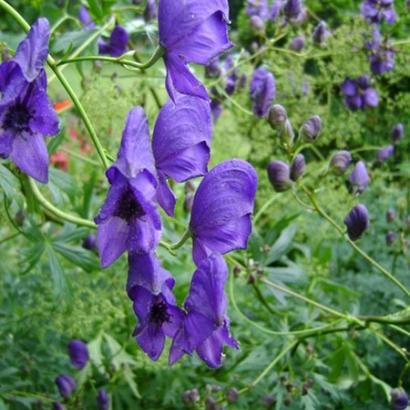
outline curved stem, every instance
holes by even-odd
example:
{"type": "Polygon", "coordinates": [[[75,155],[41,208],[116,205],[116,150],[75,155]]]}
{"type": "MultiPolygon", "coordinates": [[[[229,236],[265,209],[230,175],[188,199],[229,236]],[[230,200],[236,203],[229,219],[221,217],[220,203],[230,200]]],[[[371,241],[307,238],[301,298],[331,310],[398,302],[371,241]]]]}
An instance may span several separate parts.
{"type": "Polygon", "coordinates": [[[169,245],[169,249],[173,251],[178,249],[183,246],[184,243],[190,238],[191,234],[189,227],[184,233],[180,240],[178,242],[169,245]]]}
{"type": "Polygon", "coordinates": [[[253,220],[254,226],[268,208],[270,207],[279,196],[277,193],[276,195],[274,195],[266,202],[265,203],[256,214],[253,219],[253,220]]]}
{"type": "Polygon", "coordinates": [[[393,283],[403,291],[409,298],[410,294],[409,290],[396,278],[386,269],[376,261],[372,258],[357,245],[349,238],[345,234],[345,230],[341,227],[321,208],[316,199],[313,193],[309,192],[307,189],[303,189],[317,212],[321,216],[331,224],[345,239],[350,246],[367,261],[382,273],[393,283]]]}

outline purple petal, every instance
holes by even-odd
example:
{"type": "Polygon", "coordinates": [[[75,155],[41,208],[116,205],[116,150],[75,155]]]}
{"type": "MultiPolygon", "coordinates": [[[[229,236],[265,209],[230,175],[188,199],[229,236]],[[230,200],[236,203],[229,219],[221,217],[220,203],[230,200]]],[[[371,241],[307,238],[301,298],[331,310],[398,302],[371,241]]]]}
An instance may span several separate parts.
{"type": "Polygon", "coordinates": [[[117,25],[114,29],[111,34],[110,39],[111,56],[116,57],[118,57],[125,53],[127,49],[128,42],[129,38],[128,34],[124,28],[119,25],[117,25]]]}
{"type": "Polygon", "coordinates": [[[369,88],[365,90],[364,95],[364,100],[367,106],[374,107],[378,106],[379,100],[378,94],[376,90],[372,88],[369,88]]]}
{"type": "Polygon", "coordinates": [[[12,101],[19,96],[23,89],[23,88],[27,86],[27,83],[21,69],[19,65],[12,60],[7,62],[3,62],[0,66],[0,92],[2,95],[1,102],[1,106],[12,101]]]}
{"type": "Polygon", "coordinates": [[[15,136],[11,153],[11,157],[17,167],[21,169],[25,173],[43,184],[48,182],[48,151],[43,136],[38,133],[23,132],[15,136]]]}
{"type": "Polygon", "coordinates": [[[253,104],[253,110],[254,114],[260,117],[264,117],[268,112],[276,95],[276,83],[273,74],[269,72],[263,68],[259,68],[254,71],[250,86],[250,94],[253,104]]]}
{"type": "Polygon", "coordinates": [[[38,75],[43,68],[43,67],[48,55],[48,45],[50,33],[50,29],[48,21],[46,18],[39,18],[32,26],[25,40],[20,43],[17,49],[13,60],[20,66],[27,81],[32,82],[38,75]]]}
{"type": "Polygon", "coordinates": [[[134,286],[128,287],[127,283],[127,289],[129,292],[129,297],[134,301],[133,308],[135,313],[138,317],[139,321],[144,323],[148,322],[149,317],[152,304],[155,296],[149,290],[144,287],[134,286]]]}
{"type": "Polygon", "coordinates": [[[341,87],[342,91],[345,96],[355,96],[357,93],[357,86],[354,80],[348,79],[346,79],[343,83],[341,87]]]}
{"type": "Polygon", "coordinates": [[[29,105],[34,107],[34,115],[30,122],[30,127],[33,131],[41,134],[45,136],[51,136],[56,135],[59,131],[59,121],[58,117],[51,104],[46,92],[42,90],[39,90],[36,86],[36,91],[31,94],[28,104],[29,105]]]}
{"type": "Polygon", "coordinates": [[[129,235],[127,243],[127,249],[129,252],[144,253],[148,253],[155,249],[158,244],[160,239],[161,231],[157,229],[154,225],[153,221],[149,215],[139,218],[134,222],[129,225],[129,235]]]}
{"type": "Polygon", "coordinates": [[[156,361],[158,360],[163,350],[165,342],[165,336],[163,332],[161,327],[159,327],[154,324],[149,324],[141,329],[138,334],[135,335],[138,343],[142,350],[149,356],[151,360],[156,361]]]}
{"type": "Polygon", "coordinates": [[[88,30],[93,29],[95,26],[95,24],[87,8],[83,5],[81,5],[80,8],[78,15],[80,21],[84,28],[88,30]]]}
{"type": "Polygon", "coordinates": [[[127,224],[123,219],[116,217],[111,217],[99,225],[97,231],[97,245],[99,252],[101,266],[104,268],[110,265],[122,255],[127,249],[127,242],[129,234],[129,228],[127,224]]]}
{"type": "Polygon", "coordinates": [[[0,158],[7,158],[10,154],[12,150],[13,146],[13,142],[14,136],[10,131],[0,131],[0,158]]]}
{"type": "Polygon", "coordinates": [[[153,135],[153,150],[157,168],[167,177],[171,177],[178,182],[183,182],[189,179],[206,174],[210,153],[210,146],[212,135],[212,128],[210,108],[209,103],[202,99],[190,96],[180,96],[177,100],[176,106],[171,100],[161,109],[156,122],[153,135]]]}
{"type": "Polygon", "coordinates": [[[84,368],[87,363],[89,359],[89,354],[87,345],[82,341],[78,339],[74,339],[69,342],[68,349],[71,362],[73,366],[79,369],[84,368]]]}
{"type": "Polygon", "coordinates": [[[173,192],[170,188],[165,178],[160,174],[159,177],[159,184],[157,190],[157,200],[160,205],[169,216],[173,217],[176,203],[176,198],[173,192]]]}
{"type": "Polygon", "coordinates": [[[181,309],[176,306],[169,305],[168,308],[168,313],[170,317],[168,321],[163,323],[162,327],[164,334],[169,337],[174,337],[180,328],[182,323],[184,319],[184,313],[181,309]]]}

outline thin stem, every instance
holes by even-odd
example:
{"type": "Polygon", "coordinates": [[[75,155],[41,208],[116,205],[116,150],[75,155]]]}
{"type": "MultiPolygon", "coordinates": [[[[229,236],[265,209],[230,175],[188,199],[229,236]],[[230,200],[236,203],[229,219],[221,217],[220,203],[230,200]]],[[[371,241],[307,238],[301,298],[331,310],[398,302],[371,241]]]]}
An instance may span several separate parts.
{"type": "Polygon", "coordinates": [[[49,202],[42,194],[38,188],[35,182],[30,178],[28,178],[29,185],[35,197],[42,207],[51,213],[58,218],[75,224],[79,226],[83,226],[94,229],[97,227],[95,223],[89,220],[74,216],[62,211],[49,202]]]}
{"type": "Polygon", "coordinates": [[[174,251],[175,250],[176,250],[183,246],[184,243],[191,237],[191,233],[188,227],[184,233],[180,240],[178,242],[169,245],[169,249],[174,251]]]}
{"type": "Polygon", "coordinates": [[[19,232],[15,232],[15,233],[8,236],[0,240],[0,244],[2,244],[8,241],[13,239],[22,234],[22,232],[18,231],[19,232]]]}
{"type": "Polygon", "coordinates": [[[275,201],[279,196],[277,193],[276,195],[274,195],[266,202],[265,203],[256,214],[253,219],[254,226],[258,222],[261,217],[265,212],[275,201]]]}
{"type": "Polygon", "coordinates": [[[64,14],[52,27],[50,31],[50,35],[54,35],[52,34],[65,22],[69,20],[73,20],[74,21],[78,24],[78,20],[73,17],[67,14],[64,14]]]}

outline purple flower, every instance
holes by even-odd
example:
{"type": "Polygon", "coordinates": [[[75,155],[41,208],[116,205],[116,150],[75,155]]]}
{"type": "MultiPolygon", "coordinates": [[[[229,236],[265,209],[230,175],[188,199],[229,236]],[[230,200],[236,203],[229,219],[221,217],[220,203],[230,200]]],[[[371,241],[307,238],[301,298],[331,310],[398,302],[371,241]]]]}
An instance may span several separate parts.
{"type": "Polygon", "coordinates": [[[109,410],[110,405],[110,401],[109,396],[107,392],[104,388],[100,388],[98,391],[96,402],[97,402],[97,408],[100,410],[109,410]]]}
{"type": "Polygon", "coordinates": [[[291,165],[290,172],[290,178],[294,181],[296,181],[304,174],[306,165],[305,159],[303,155],[304,154],[298,154],[294,159],[291,165]]]}
{"type": "Polygon", "coordinates": [[[300,133],[301,137],[307,142],[313,143],[318,137],[321,131],[322,127],[322,122],[321,118],[317,115],[314,116],[305,121],[301,128],[300,133]]]}
{"type": "Polygon", "coordinates": [[[61,395],[61,396],[66,398],[69,397],[76,388],[76,384],[74,379],[71,376],[62,374],[64,375],[59,375],[55,380],[55,382],[61,395]]]}
{"type": "Polygon", "coordinates": [[[349,178],[349,181],[351,185],[352,192],[356,194],[360,194],[364,192],[368,185],[370,181],[366,166],[363,161],[359,161],[355,166],[349,178]]]}
{"type": "Polygon", "coordinates": [[[367,208],[363,204],[358,204],[352,209],[345,219],[344,222],[347,228],[347,232],[350,239],[353,241],[357,241],[368,228],[369,224],[369,220],[367,208]]]}
{"type": "Polygon", "coordinates": [[[320,21],[316,27],[315,28],[313,34],[313,41],[316,45],[323,46],[326,42],[327,39],[330,35],[331,34],[328,28],[326,23],[324,21],[320,21]]]}
{"type": "Polygon", "coordinates": [[[118,57],[122,55],[126,52],[128,45],[129,36],[125,29],[119,25],[116,25],[111,34],[108,42],[101,39],[98,44],[99,50],[99,54],[104,55],[109,55],[113,57],[118,57]]]}
{"type": "Polygon", "coordinates": [[[91,251],[95,251],[97,248],[95,235],[88,235],[83,241],[82,246],[83,248],[91,251]]]}
{"type": "Polygon", "coordinates": [[[86,6],[82,5],[81,5],[79,10],[78,17],[85,30],[90,30],[94,29],[96,25],[91,16],[86,6]]]}
{"type": "Polygon", "coordinates": [[[381,149],[377,152],[377,157],[376,155],[377,161],[381,163],[386,161],[394,155],[395,150],[394,145],[389,145],[381,149]]]}
{"type": "Polygon", "coordinates": [[[176,305],[175,299],[172,293],[172,288],[168,282],[164,282],[160,293],[154,294],[145,288],[137,286],[132,289],[130,296],[134,302],[133,306],[139,322],[133,334],[142,350],[154,361],[158,360],[163,350],[166,337],[174,337],[182,322],[184,314],[176,305]]]}
{"type": "Polygon", "coordinates": [[[156,0],[147,0],[146,5],[144,12],[144,16],[146,21],[149,21],[154,19],[157,18],[158,14],[158,8],[156,0]]]}
{"type": "Polygon", "coordinates": [[[212,134],[212,126],[210,106],[208,102],[198,97],[186,96],[179,96],[175,103],[171,100],[161,109],[155,125],[152,144],[159,181],[157,193],[159,203],[169,216],[173,216],[176,202],[175,196],[168,186],[166,179],[171,178],[178,182],[184,182],[192,178],[205,175],[210,156],[210,146],[212,134]]]}
{"type": "Polygon", "coordinates": [[[160,44],[165,50],[164,59],[167,71],[166,86],[171,99],[175,101],[177,92],[183,94],[195,96],[208,100],[208,95],[206,89],[201,83],[190,71],[187,66],[190,63],[205,65],[219,54],[232,47],[228,37],[228,30],[229,8],[227,0],[198,0],[194,1],[176,0],[161,0],[159,6],[159,28],[160,44]]]}
{"type": "Polygon", "coordinates": [[[284,162],[279,160],[275,160],[270,163],[267,168],[268,177],[270,182],[274,189],[278,192],[283,192],[287,190],[291,187],[290,170],[289,165],[284,162]]]}
{"type": "Polygon", "coordinates": [[[395,23],[396,19],[396,13],[394,7],[394,0],[366,0],[362,2],[360,9],[362,16],[370,23],[374,23],[378,24],[385,20],[389,25],[395,23]]]}
{"type": "Polygon", "coordinates": [[[10,157],[17,167],[33,178],[43,183],[48,182],[48,154],[44,136],[53,136],[59,132],[59,121],[47,95],[47,82],[44,64],[48,54],[49,26],[47,19],[41,18],[34,23],[27,36],[20,44],[13,59],[0,65],[0,93],[2,97],[0,104],[0,157],[5,158],[10,157]]]}
{"type": "Polygon", "coordinates": [[[392,409],[395,410],[404,410],[408,407],[409,401],[407,393],[401,388],[395,388],[397,389],[392,389],[390,395],[391,395],[391,399],[392,409]]]}
{"type": "Polygon", "coordinates": [[[208,78],[218,78],[220,77],[222,73],[222,69],[220,65],[219,60],[216,58],[212,60],[205,66],[205,77],[208,78]]]}
{"type": "Polygon", "coordinates": [[[65,410],[66,408],[62,403],[58,402],[53,402],[53,410],[65,410]]]}
{"type": "Polygon", "coordinates": [[[218,99],[212,98],[211,101],[210,105],[213,122],[215,125],[223,112],[223,108],[222,105],[218,99]]]}
{"type": "Polygon", "coordinates": [[[352,110],[364,109],[367,107],[375,107],[379,104],[379,99],[377,91],[371,87],[370,80],[367,76],[361,76],[355,80],[348,78],[342,83],[341,89],[345,97],[345,102],[346,106],[352,110]]]}
{"type": "Polygon", "coordinates": [[[250,24],[252,28],[255,32],[263,32],[265,29],[265,24],[262,18],[256,15],[255,15],[250,18],[250,24]]]}
{"type": "Polygon", "coordinates": [[[337,175],[343,175],[349,166],[352,160],[352,157],[349,151],[342,150],[335,153],[331,160],[331,161],[330,165],[337,175]]]}
{"type": "Polygon", "coordinates": [[[193,240],[193,259],[197,265],[212,252],[217,252],[223,254],[236,249],[245,249],[252,229],[251,217],[257,185],[257,177],[256,172],[250,164],[241,160],[229,160],[221,163],[211,170],[204,178],[198,188],[194,198],[190,224],[190,228],[193,240]]]}
{"type": "Polygon", "coordinates": [[[290,49],[296,52],[301,52],[305,45],[305,40],[303,36],[298,36],[294,38],[293,39],[289,46],[290,49]]]}
{"type": "Polygon", "coordinates": [[[253,111],[255,115],[259,117],[263,117],[267,115],[270,107],[276,95],[276,84],[275,79],[272,73],[268,72],[265,68],[259,68],[254,71],[251,82],[250,87],[250,96],[253,103],[253,111]]]}
{"type": "Polygon", "coordinates": [[[128,115],[117,160],[108,170],[106,174],[111,186],[104,204],[95,220],[98,226],[97,235],[97,245],[99,250],[102,268],[110,265],[126,251],[140,253],[148,253],[155,248],[159,241],[161,233],[161,224],[160,217],[156,208],[156,193],[157,185],[155,165],[149,137],[148,123],[142,107],[135,107],[128,115]]]}
{"type": "Polygon", "coordinates": [[[287,20],[291,21],[298,22],[303,19],[305,14],[305,10],[303,6],[302,0],[287,0],[284,6],[284,12],[287,19],[287,20]]]}
{"type": "Polygon", "coordinates": [[[191,354],[195,349],[199,356],[209,367],[214,368],[220,367],[222,363],[223,349],[225,344],[233,348],[239,349],[239,343],[229,334],[229,320],[226,314],[227,306],[227,299],[224,290],[225,283],[228,276],[228,270],[225,261],[221,255],[214,254],[203,260],[193,275],[189,294],[184,305],[187,314],[179,331],[175,336],[171,348],[169,360],[170,364],[175,363],[184,353],[191,354]]]}
{"type": "Polygon", "coordinates": [[[87,363],[89,359],[89,354],[87,346],[83,341],[76,339],[69,341],[68,349],[70,358],[72,365],[78,369],[84,368],[87,363]]]}
{"type": "Polygon", "coordinates": [[[380,75],[390,71],[394,69],[395,63],[395,53],[393,49],[388,41],[383,41],[381,35],[380,30],[377,28],[373,30],[373,36],[371,41],[366,44],[367,47],[370,51],[369,57],[371,70],[374,74],[380,75]]]}
{"type": "Polygon", "coordinates": [[[404,125],[400,123],[398,124],[396,124],[391,131],[391,135],[390,133],[392,143],[395,144],[399,142],[404,136],[404,125]]]}
{"type": "Polygon", "coordinates": [[[396,234],[392,231],[388,231],[385,236],[386,244],[389,245],[389,246],[393,244],[396,238],[396,234]]]}
{"type": "Polygon", "coordinates": [[[257,16],[258,17],[263,21],[268,19],[269,17],[269,5],[267,0],[247,0],[247,3],[246,12],[249,17],[257,16]]]}
{"type": "Polygon", "coordinates": [[[270,109],[268,115],[268,119],[269,123],[273,129],[280,129],[284,127],[288,118],[288,116],[286,110],[283,106],[279,104],[274,104],[270,109]]]}
{"type": "Polygon", "coordinates": [[[225,90],[228,95],[232,95],[235,91],[238,81],[239,81],[238,76],[238,70],[234,68],[234,61],[232,55],[229,55],[226,59],[224,64],[224,68],[226,73],[230,73],[226,76],[226,79],[225,90]]]}
{"type": "Polygon", "coordinates": [[[277,19],[284,5],[283,0],[274,0],[272,4],[270,15],[269,19],[273,22],[277,19]]]}

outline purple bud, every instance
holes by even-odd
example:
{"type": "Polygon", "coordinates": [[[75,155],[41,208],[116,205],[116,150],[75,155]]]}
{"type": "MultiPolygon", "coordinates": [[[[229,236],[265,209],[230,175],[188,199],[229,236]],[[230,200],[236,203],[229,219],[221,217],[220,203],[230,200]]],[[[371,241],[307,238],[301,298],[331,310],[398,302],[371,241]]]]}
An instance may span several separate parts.
{"type": "Polygon", "coordinates": [[[322,126],[322,122],[320,117],[316,115],[305,121],[300,131],[300,134],[303,139],[307,142],[313,142],[316,140],[320,133],[322,126]]]}
{"type": "Polygon", "coordinates": [[[396,238],[396,234],[392,231],[388,231],[386,234],[385,238],[386,240],[386,244],[389,245],[389,246],[393,244],[396,238]]]}
{"type": "Polygon", "coordinates": [[[287,0],[287,1],[284,7],[284,11],[285,15],[288,20],[298,20],[301,16],[303,13],[303,8],[301,0],[287,0]]]}
{"type": "Polygon", "coordinates": [[[264,405],[264,407],[270,409],[275,404],[275,400],[273,396],[271,395],[267,395],[262,398],[262,401],[264,405]]]}
{"type": "Polygon", "coordinates": [[[367,169],[363,161],[359,161],[355,166],[349,178],[349,181],[351,185],[352,191],[355,194],[360,194],[364,192],[368,185],[370,180],[368,174],[367,169]]]}
{"type": "Polygon", "coordinates": [[[394,210],[393,209],[389,209],[386,213],[386,221],[389,222],[389,223],[394,221],[396,217],[396,214],[394,210]]]}
{"type": "Polygon", "coordinates": [[[95,251],[97,248],[95,235],[88,235],[83,241],[82,246],[83,248],[91,251],[95,251]]]}
{"type": "Polygon", "coordinates": [[[408,9],[410,10],[410,0],[407,0],[406,3],[408,9]]]}
{"type": "Polygon", "coordinates": [[[400,141],[404,136],[404,125],[400,123],[394,126],[391,132],[391,140],[394,144],[400,141]]]}
{"type": "Polygon", "coordinates": [[[291,165],[290,174],[291,180],[296,181],[304,174],[305,170],[305,164],[306,166],[305,159],[303,155],[304,154],[298,154],[294,159],[291,165]]]}
{"type": "Polygon", "coordinates": [[[391,396],[391,401],[392,409],[395,410],[405,410],[407,407],[409,402],[407,393],[401,388],[395,388],[397,389],[392,389],[390,394],[391,396]]]}
{"type": "Polygon", "coordinates": [[[323,46],[326,42],[327,38],[330,36],[330,32],[328,28],[327,29],[327,25],[324,21],[320,21],[319,23],[314,30],[313,35],[313,41],[316,45],[323,46]]]}
{"type": "Polygon", "coordinates": [[[276,104],[270,108],[268,115],[268,121],[272,128],[275,129],[279,129],[283,127],[288,117],[285,109],[282,105],[276,104]]]}
{"type": "Polygon", "coordinates": [[[237,389],[235,388],[230,388],[226,394],[226,400],[230,403],[235,403],[237,402],[239,397],[239,393],[237,389]]]}
{"type": "Polygon", "coordinates": [[[289,46],[290,49],[296,52],[301,52],[305,45],[305,40],[303,36],[296,36],[291,42],[289,46]]]}
{"type": "Polygon", "coordinates": [[[216,401],[211,397],[207,397],[205,401],[205,409],[208,410],[218,410],[218,407],[216,401]]]}
{"type": "Polygon", "coordinates": [[[278,192],[282,192],[288,190],[291,186],[290,174],[290,170],[288,165],[282,161],[276,160],[271,162],[268,166],[267,171],[269,179],[274,189],[278,192]]]}
{"type": "Polygon", "coordinates": [[[212,59],[205,67],[205,77],[208,78],[218,78],[221,76],[222,72],[218,59],[212,59]]]}
{"type": "Polygon", "coordinates": [[[381,163],[386,161],[394,155],[394,153],[395,149],[393,145],[389,145],[379,150],[376,157],[378,162],[380,162],[381,163]]]}
{"type": "Polygon", "coordinates": [[[100,410],[109,410],[110,405],[110,401],[109,396],[107,392],[104,388],[100,388],[98,392],[96,400],[97,404],[97,408],[100,410]]]}
{"type": "Polygon", "coordinates": [[[194,406],[200,400],[200,396],[199,392],[197,388],[193,388],[193,389],[185,391],[182,396],[182,399],[184,403],[188,406],[194,406]]]}
{"type": "Polygon", "coordinates": [[[258,32],[263,32],[265,29],[265,24],[261,17],[257,16],[258,15],[253,15],[250,19],[250,24],[253,29],[258,32]]]}
{"type": "Polygon", "coordinates": [[[73,366],[79,369],[84,368],[87,363],[89,359],[89,354],[87,346],[83,341],[76,339],[69,341],[68,349],[71,362],[73,366]]]}
{"type": "Polygon", "coordinates": [[[62,403],[58,402],[53,402],[53,410],[66,410],[66,408],[62,403]]]}
{"type": "Polygon", "coordinates": [[[158,7],[156,3],[156,0],[147,0],[146,7],[144,13],[145,20],[148,21],[152,20],[156,18],[158,14],[158,7]]]}
{"type": "Polygon", "coordinates": [[[334,171],[337,175],[343,175],[349,166],[352,160],[352,157],[349,151],[342,150],[335,153],[331,160],[330,165],[334,171]]]}
{"type": "Polygon", "coordinates": [[[367,208],[363,204],[358,204],[352,209],[345,219],[344,222],[347,227],[347,231],[349,238],[353,241],[358,240],[367,229],[369,226],[369,220],[367,208]]]}
{"type": "Polygon", "coordinates": [[[62,397],[68,398],[72,393],[75,390],[76,386],[75,380],[70,376],[68,375],[59,375],[55,380],[55,382],[62,397]]]}

